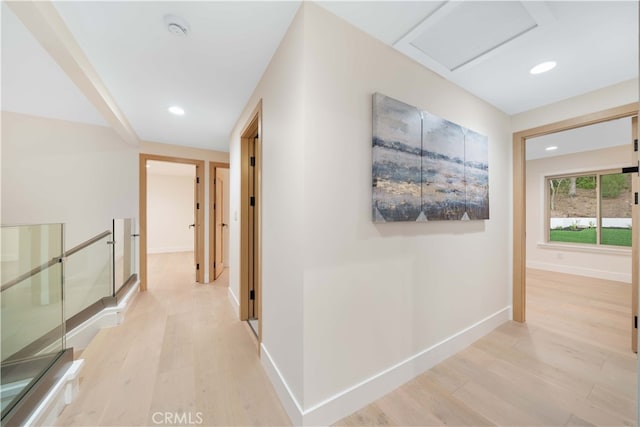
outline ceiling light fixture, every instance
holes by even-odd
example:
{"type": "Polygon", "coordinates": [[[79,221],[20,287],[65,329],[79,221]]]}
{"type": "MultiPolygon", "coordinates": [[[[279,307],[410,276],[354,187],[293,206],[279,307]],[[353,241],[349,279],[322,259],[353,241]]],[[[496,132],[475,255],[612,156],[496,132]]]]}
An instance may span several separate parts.
{"type": "Polygon", "coordinates": [[[172,106],[167,110],[170,112],[175,115],[181,116],[185,114],[185,110],[178,106],[172,106]]]}
{"type": "Polygon", "coordinates": [[[558,64],[554,61],[547,61],[537,65],[532,68],[531,67],[530,73],[536,75],[534,74],[539,74],[544,73],[553,69],[558,64]]]}
{"type": "Polygon", "coordinates": [[[174,35],[180,37],[186,37],[190,31],[189,24],[185,20],[180,17],[173,15],[169,14],[164,16],[164,22],[169,32],[174,35]]]}
{"type": "Polygon", "coordinates": [[[553,151],[558,149],[558,147],[556,146],[549,146],[544,149],[547,151],[553,151]]]}

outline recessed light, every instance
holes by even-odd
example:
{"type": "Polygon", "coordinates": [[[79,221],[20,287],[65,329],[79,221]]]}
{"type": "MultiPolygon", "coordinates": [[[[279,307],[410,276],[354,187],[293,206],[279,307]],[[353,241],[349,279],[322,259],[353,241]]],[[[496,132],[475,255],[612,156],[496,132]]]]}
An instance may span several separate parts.
{"type": "Polygon", "coordinates": [[[556,146],[548,146],[550,147],[546,147],[545,150],[548,151],[553,151],[558,149],[558,147],[556,146]]]}
{"type": "Polygon", "coordinates": [[[531,67],[530,73],[535,75],[536,74],[540,74],[549,71],[554,68],[558,64],[554,61],[547,61],[537,65],[532,68],[531,67]]]}
{"type": "Polygon", "coordinates": [[[185,110],[178,106],[172,106],[167,110],[173,114],[181,116],[185,114],[185,110]]]}

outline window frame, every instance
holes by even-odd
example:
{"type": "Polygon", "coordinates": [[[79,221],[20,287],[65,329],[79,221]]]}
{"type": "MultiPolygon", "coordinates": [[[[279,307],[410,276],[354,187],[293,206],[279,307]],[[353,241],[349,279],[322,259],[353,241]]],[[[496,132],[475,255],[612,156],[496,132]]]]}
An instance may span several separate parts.
{"type": "Polygon", "coordinates": [[[630,246],[607,245],[601,243],[602,223],[602,216],[601,207],[602,203],[601,186],[601,179],[602,175],[621,174],[621,168],[608,168],[610,169],[593,170],[560,174],[544,175],[544,200],[545,206],[544,229],[545,236],[544,245],[556,245],[563,246],[565,245],[588,248],[602,248],[631,249],[630,246]],[[582,177],[586,176],[596,176],[596,244],[555,241],[551,241],[551,213],[549,183],[550,180],[555,179],[578,177],[582,177]]]}

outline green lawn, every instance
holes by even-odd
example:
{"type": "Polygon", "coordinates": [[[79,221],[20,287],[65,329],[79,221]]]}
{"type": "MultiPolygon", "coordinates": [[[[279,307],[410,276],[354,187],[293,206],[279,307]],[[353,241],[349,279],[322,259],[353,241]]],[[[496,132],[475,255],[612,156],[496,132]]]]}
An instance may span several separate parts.
{"type": "MultiPolygon", "coordinates": [[[[590,244],[596,244],[596,231],[595,227],[590,229],[583,229],[578,231],[564,230],[551,230],[550,235],[550,241],[559,242],[564,242],[590,244]]],[[[631,229],[611,228],[602,228],[601,244],[607,245],[624,246],[632,246],[632,234],[631,229]]]]}

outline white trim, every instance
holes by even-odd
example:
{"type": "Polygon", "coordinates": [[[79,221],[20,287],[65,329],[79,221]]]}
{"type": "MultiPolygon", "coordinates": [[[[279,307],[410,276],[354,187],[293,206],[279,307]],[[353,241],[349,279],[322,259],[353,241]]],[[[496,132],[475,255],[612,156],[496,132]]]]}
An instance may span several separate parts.
{"type": "MultiPolygon", "coordinates": [[[[261,355],[260,360],[281,402],[291,421],[294,426],[301,426],[304,422],[304,412],[300,404],[294,395],[271,356],[264,343],[261,343],[261,355]],[[266,357],[262,357],[262,355],[266,355],[266,357]]],[[[321,425],[329,425],[328,423],[321,425]]]]}
{"type": "Polygon", "coordinates": [[[542,242],[537,243],[537,247],[543,249],[561,250],[578,252],[582,252],[600,254],[605,254],[626,256],[630,257],[632,253],[630,247],[619,247],[604,245],[596,245],[560,243],[556,243],[552,242],[548,243],[542,242]]]}
{"type": "Polygon", "coordinates": [[[234,307],[234,311],[239,318],[239,308],[240,306],[239,301],[235,294],[233,292],[231,288],[232,287],[228,287],[228,293],[229,299],[232,304],[234,307]]]}
{"type": "Polygon", "coordinates": [[[98,332],[103,328],[118,326],[123,323],[125,314],[130,306],[130,301],[138,292],[140,281],[138,280],[116,307],[109,307],[102,310],[66,334],[66,341],[67,347],[72,347],[75,349],[85,349],[98,332]]]}
{"type": "Polygon", "coordinates": [[[368,378],[304,410],[292,392],[263,342],[261,346],[262,352],[267,357],[262,357],[261,361],[285,409],[294,425],[330,425],[386,394],[449,357],[455,354],[490,332],[500,325],[510,320],[512,315],[512,306],[507,306],[447,338],[368,378]]]}
{"type": "Polygon", "coordinates": [[[80,359],[73,362],[61,378],[50,390],[42,400],[38,406],[26,421],[24,425],[29,427],[32,426],[47,426],[54,425],[58,417],[66,405],[70,404],[77,395],[79,391],[79,374],[84,364],[84,360],[80,359]]]}
{"type": "Polygon", "coordinates": [[[581,267],[556,264],[533,261],[527,261],[527,268],[530,268],[549,271],[569,274],[589,277],[620,282],[627,283],[631,283],[631,273],[622,273],[610,271],[592,269],[581,267]]]}

